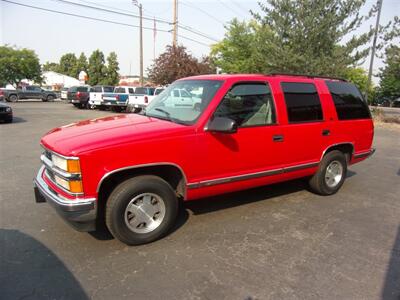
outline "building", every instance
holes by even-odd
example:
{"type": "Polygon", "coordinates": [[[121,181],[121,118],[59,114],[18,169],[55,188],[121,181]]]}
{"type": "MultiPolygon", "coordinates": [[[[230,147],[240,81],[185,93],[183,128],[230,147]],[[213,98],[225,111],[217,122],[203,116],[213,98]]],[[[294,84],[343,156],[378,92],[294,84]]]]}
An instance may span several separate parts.
{"type": "Polygon", "coordinates": [[[69,87],[77,85],[81,85],[80,81],[76,78],[75,78],[62,74],[52,71],[45,71],[47,72],[43,72],[43,82],[42,86],[45,87],[55,90],[58,90],[64,87],[69,87]]]}

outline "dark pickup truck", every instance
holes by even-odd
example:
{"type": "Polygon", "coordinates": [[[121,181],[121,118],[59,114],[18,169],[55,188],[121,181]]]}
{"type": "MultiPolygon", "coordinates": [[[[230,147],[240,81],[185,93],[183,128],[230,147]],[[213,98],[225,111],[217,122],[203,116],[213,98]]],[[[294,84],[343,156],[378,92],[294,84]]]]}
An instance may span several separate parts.
{"type": "Polygon", "coordinates": [[[26,87],[18,88],[15,90],[3,90],[4,98],[6,101],[13,102],[17,102],[18,100],[29,99],[40,99],[43,101],[51,101],[57,98],[57,94],[52,91],[45,90],[38,86],[24,86],[26,87]]]}
{"type": "Polygon", "coordinates": [[[85,108],[89,108],[89,102],[91,87],[89,86],[73,86],[68,90],[67,95],[68,102],[72,103],[75,107],[82,109],[85,108]]]}

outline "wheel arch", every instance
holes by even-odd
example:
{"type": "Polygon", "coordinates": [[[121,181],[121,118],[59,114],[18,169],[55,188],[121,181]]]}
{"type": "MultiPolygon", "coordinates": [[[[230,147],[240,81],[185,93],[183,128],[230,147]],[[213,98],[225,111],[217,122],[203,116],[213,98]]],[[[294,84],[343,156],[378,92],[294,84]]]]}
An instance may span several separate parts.
{"type": "Polygon", "coordinates": [[[350,162],[353,157],[354,153],[354,143],[350,142],[342,142],[344,143],[339,143],[333,144],[327,147],[323,152],[320,160],[328,153],[334,150],[338,150],[342,152],[346,155],[347,161],[350,162]]]}

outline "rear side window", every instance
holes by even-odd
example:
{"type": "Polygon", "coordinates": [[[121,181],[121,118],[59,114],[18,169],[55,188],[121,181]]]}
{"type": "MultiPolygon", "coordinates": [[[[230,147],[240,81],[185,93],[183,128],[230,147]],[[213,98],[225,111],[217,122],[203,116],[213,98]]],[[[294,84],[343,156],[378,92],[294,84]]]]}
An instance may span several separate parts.
{"type": "Polygon", "coordinates": [[[323,120],[323,116],[322,109],[320,101],[319,96],[316,89],[314,84],[310,83],[288,82],[281,83],[283,91],[286,104],[289,122],[291,123],[308,122],[319,121],[323,120]]]}
{"type": "Polygon", "coordinates": [[[331,94],[334,102],[339,120],[366,119],[371,118],[368,106],[363,99],[361,94],[354,84],[346,82],[326,81],[326,83],[331,94]]]}

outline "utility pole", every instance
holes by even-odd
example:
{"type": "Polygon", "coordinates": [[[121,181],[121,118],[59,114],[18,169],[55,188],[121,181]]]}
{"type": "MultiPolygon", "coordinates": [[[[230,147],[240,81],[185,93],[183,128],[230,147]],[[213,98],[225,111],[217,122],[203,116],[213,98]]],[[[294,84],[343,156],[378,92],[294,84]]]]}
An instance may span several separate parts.
{"type": "Polygon", "coordinates": [[[143,71],[143,23],[142,4],[137,1],[138,0],[132,0],[132,3],[139,8],[140,20],[140,83],[143,87],[144,84],[143,71]]]}
{"type": "Polygon", "coordinates": [[[381,11],[383,0],[378,0],[378,9],[374,35],[372,48],[371,50],[371,54],[369,70],[368,75],[367,89],[365,92],[365,99],[368,104],[368,91],[371,85],[372,73],[376,47],[377,40],[379,27],[381,11]]]}
{"type": "Polygon", "coordinates": [[[175,48],[177,45],[177,39],[178,21],[178,0],[172,0],[174,1],[173,12],[173,26],[174,24],[173,31],[173,47],[175,48]]]}

